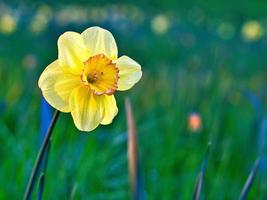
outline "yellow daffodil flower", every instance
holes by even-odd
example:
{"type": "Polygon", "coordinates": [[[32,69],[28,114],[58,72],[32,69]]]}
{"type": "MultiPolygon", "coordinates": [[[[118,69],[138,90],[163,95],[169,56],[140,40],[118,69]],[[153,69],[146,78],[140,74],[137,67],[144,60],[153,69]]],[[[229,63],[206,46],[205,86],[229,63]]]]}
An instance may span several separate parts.
{"type": "Polygon", "coordinates": [[[248,42],[254,42],[260,40],[264,34],[264,28],[262,23],[258,21],[254,20],[249,21],[245,22],[242,28],[242,35],[244,40],[248,42]]]}
{"type": "Polygon", "coordinates": [[[126,56],[122,56],[118,58],[118,52],[116,43],[112,34],[108,31],[99,27],[90,27],[80,34],[75,32],[66,32],[59,37],[58,42],[58,59],[48,65],[41,75],[38,84],[42,91],[43,95],[49,104],[61,112],[71,112],[75,124],[78,129],[84,131],[90,131],[94,129],[100,124],[106,125],[111,123],[118,111],[115,98],[113,94],[117,91],[122,91],[130,89],[133,85],[139,81],[142,75],[141,66],[132,59],[126,56]]]}

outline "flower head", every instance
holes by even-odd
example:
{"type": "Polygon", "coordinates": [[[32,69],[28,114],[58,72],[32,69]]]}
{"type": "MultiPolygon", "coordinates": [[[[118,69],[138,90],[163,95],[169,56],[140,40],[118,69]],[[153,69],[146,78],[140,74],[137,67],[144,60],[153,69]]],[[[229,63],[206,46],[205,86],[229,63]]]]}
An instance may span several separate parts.
{"type": "Polygon", "coordinates": [[[261,22],[254,20],[250,20],[252,21],[248,21],[245,23],[244,24],[242,28],[242,35],[244,40],[248,42],[253,42],[258,40],[261,39],[264,34],[264,29],[262,23],[259,23],[261,22]]]}
{"type": "Polygon", "coordinates": [[[152,19],[151,23],[151,27],[154,32],[159,35],[163,35],[164,34],[169,30],[170,26],[170,21],[168,17],[162,14],[156,16],[152,19]]]}
{"type": "Polygon", "coordinates": [[[49,104],[62,112],[71,112],[75,124],[78,129],[84,131],[90,131],[94,129],[100,124],[106,125],[111,123],[118,111],[115,98],[113,94],[117,91],[122,91],[130,89],[133,85],[139,81],[142,75],[141,66],[132,59],[126,56],[122,56],[118,58],[118,52],[115,40],[110,32],[99,27],[90,27],[80,34],[75,32],[66,32],[59,37],[58,42],[58,59],[48,65],[41,75],[38,84],[42,91],[43,95],[49,104]]]}
{"type": "Polygon", "coordinates": [[[10,34],[14,32],[16,28],[17,24],[17,20],[16,19],[13,15],[9,14],[5,14],[0,17],[0,32],[1,32],[5,34],[10,34]]]}

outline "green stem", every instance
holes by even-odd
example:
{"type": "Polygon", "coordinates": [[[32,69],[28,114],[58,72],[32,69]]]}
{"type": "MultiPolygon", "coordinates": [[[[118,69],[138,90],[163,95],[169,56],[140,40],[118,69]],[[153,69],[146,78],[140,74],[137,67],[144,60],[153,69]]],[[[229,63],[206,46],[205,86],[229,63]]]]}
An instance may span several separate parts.
{"type": "Polygon", "coordinates": [[[49,143],[52,133],[53,129],[58,118],[60,112],[57,110],[56,110],[52,119],[50,125],[48,129],[44,140],[40,149],[31,174],[23,199],[25,200],[29,200],[31,197],[36,181],[38,178],[38,176],[42,162],[43,158],[45,154],[46,149],[49,143]]]}

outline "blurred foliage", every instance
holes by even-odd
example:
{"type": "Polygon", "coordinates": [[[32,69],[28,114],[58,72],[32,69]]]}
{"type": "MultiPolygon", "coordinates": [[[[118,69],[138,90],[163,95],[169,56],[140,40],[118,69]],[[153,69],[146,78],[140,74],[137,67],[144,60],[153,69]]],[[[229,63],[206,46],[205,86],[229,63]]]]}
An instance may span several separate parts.
{"type": "Polygon", "coordinates": [[[129,55],[141,64],[144,72],[141,82],[125,94],[117,93],[119,112],[112,125],[101,127],[91,133],[80,133],[75,127],[69,114],[62,114],[55,129],[47,171],[44,199],[129,199],[129,193],[126,146],[126,123],[123,100],[130,95],[137,124],[140,151],[144,172],[144,181],[147,199],[190,199],[193,195],[195,181],[208,141],[213,143],[203,185],[203,199],[237,199],[254,161],[260,152],[264,164],[249,194],[249,199],[267,199],[266,158],[266,147],[262,145],[266,138],[267,130],[260,127],[266,126],[267,74],[267,37],[266,4],[264,0],[254,1],[188,1],[162,0],[133,2],[100,0],[96,2],[80,1],[31,1],[0,3],[0,80],[0,199],[21,199],[40,144],[40,112],[41,96],[37,81],[42,70],[51,62],[57,58],[57,39],[59,35],[68,30],[80,32],[90,26],[97,25],[108,29],[113,33],[118,45],[120,55],[129,55]],[[192,132],[188,127],[189,118],[194,113],[201,119],[201,129],[192,132]],[[246,39],[246,31],[256,28],[251,35],[258,36],[252,40],[246,39]],[[252,19],[257,25],[246,27],[252,19]]]}

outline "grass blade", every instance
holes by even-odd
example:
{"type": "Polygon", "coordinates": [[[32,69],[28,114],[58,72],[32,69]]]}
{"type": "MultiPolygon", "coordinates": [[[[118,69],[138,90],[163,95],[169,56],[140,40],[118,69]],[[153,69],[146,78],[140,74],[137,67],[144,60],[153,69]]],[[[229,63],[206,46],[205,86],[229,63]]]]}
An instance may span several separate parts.
{"type": "Polygon", "coordinates": [[[132,111],[130,100],[127,98],[125,101],[126,114],[127,118],[128,139],[128,161],[129,173],[130,183],[132,195],[132,199],[137,200],[145,199],[144,196],[144,191],[143,176],[141,172],[141,169],[138,154],[138,146],[136,129],[135,120],[132,111]]]}
{"type": "Polygon", "coordinates": [[[45,176],[48,160],[50,151],[51,143],[51,138],[50,140],[46,150],[42,165],[42,169],[39,181],[38,194],[37,198],[38,200],[42,200],[43,191],[44,191],[45,176]]]}
{"type": "Polygon", "coordinates": [[[201,168],[196,180],[196,183],[194,191],[193,200],[199,200],[200,198],[201,190],[203,182],[204,175],[207,163],[210,150],[211,143],[209,143],[207,148],[206,151],[203,161],[201,165],[201,168]]]}
{"type": "Polygon", "coordinates": [[[256,160],[252,169],[247,179],[243,188],[239,197],[239,200],[243,200],[247,199],[247,196],[250,189],[255,179],[257,171],[258,171],[259,166],[260,162],[260,158],[256,158],[258,159],[256,160]]]}
{"type": "Polygon", "coordinates": [[[75,183],[71,191],[70,198],[68,199],[73,200],[77,191],[78,184],[76,183],[75,183]]]}

